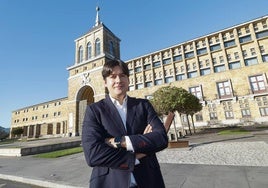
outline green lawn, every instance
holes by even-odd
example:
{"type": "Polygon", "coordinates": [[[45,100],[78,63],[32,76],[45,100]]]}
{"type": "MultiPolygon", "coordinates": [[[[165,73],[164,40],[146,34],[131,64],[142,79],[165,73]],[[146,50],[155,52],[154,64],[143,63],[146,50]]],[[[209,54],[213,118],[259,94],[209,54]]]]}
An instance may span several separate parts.
{"type": "Polygon", "coordinates": [[[61,150],[59,150],[51,152],[43,153],[35,155],[35,157],[44,158],[56,158],[65,156],[74,154],[83,152],[83,151],[82,147],[76,147],[74,148],[67,149],[61,150]]]}
{"type": "Polygon", "coordinates": [[[19,140],[17,139],[6,139],[2,141],[1,140],[0,145],[4,144],[8,144],[13,143],[19,140]]]}

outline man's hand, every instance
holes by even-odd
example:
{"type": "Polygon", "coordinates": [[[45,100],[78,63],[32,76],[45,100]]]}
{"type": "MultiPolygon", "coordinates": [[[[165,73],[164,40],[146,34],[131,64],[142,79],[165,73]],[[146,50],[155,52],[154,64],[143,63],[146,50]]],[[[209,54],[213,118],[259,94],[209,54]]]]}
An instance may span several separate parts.
{"type": "Polygon", "coordinates": [[[140,153],[136,153],[135,156],[136,154],[136,159],[138,159],[138,160],[146,156],[146,154],[140,153]]]}
{"type": "MultiPolygon", "coordinates": [[[[118,148],[117,147],[114,140],[116,138],[106,138],[105,141],[105,143],[114,148],[118,148]]],[[[152,126],[149,124],[148,124],[145,129],[143,133],[144,134],[151,133],[152,131],[152,126]]],[[[126,148],[126,145],[125,138],[123,135],[121,142],[121,146],[124,148],[126,148]]],[[[143,154],[138,154],[138,156],[142,158],[143,157],[147,155],[143,154]]]]}
{"type": "Polygon", "coordinates": [[[146,134],[152,132],[152,126],[149,124],[148,124],[145,129],[143,133],[144,134],[146,134]]]}
{"type": "MultiPolygon", "coordinates": [[[[118,148],[116,144],[115,143],[115,138],[106,138],[105,141],[105,143],[114,148],[118,148]]],[[[126,143],[124,135],[121,139],[121,145],[120,143],[121,146],[119,147],[126,148],[126,143]]]]}
{"type": "Polygon", "coordinates": [[[105,143],[114,148],[117,148],[114,141],[114,138],[106,138],[105,141],[105,143]]]}
{"type": "MultiPolygon", "coordinates": [[[[148,124],[145,129],[143,133],[144,134],[151,133],[152,131],[152,126],[149,124],[148,124]]],[[[136,153],[136,159],[140,159],[146,156],[146,154],[140,153],[136,153]]]]}

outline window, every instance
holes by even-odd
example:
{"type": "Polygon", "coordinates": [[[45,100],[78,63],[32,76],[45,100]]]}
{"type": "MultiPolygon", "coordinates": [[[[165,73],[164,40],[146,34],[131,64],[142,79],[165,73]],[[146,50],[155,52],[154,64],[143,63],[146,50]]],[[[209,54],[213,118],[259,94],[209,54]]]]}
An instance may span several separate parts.
{"type": "Polygon", "coordinates": [[[217,117],[217,113],[215,112],[211,112],[209,113],[210,119],[211,120],[217,120],[218,118],[217,117]]]}
{"type": "Polygon", "coordinates": [[[235,59],[239,59],[239,53],[237,52],[234,53],[235,59]]]}
{"type": "Polygon", "coordinates": [[[199,55],[207,53],[207,49],[205,48],[197,50],[197,54],[199,55]]]}
{"type": "Polygon", "coordinates": [[[248,25],[246,28],[245,26],[246,33],[249,33],[250,31],[248,25]]]}
{"type": "Polygon", "coordinates": [[[180,55],[176,56],[174,56],[173,59],[173,61],[181,61],[182,60],[182,56],[180,55]]]}
{"type": "Polygon", "coordinates": [[[161,62],[159,61],[157,62],[153,62],[153,67],[160,67],[161,66],[161,62]]]}
{"type": "Polygon", "coordinates": [[[197,122],[203,121],[203,117],[201,113],[199,113],[195,115],[195,118],[197,122]]]}
{"type": "Polygon", "coordinates": [[[87,45],[87,59],[90,59],[92,56],[92,47],[90,42],[88,42],[87,45]]]}
{"type": "Polygon", "coordinates": [[[258,25],[255,23],[253,26],[255,31],[258,31],[258,25]]]}
{"type": "Polygon", "coordinates": [[[143,83],[140,83],[136,85],[137,90],[138,89],[142,89],[143,87],[143,83]]]}
{"type": "Polygon", "coordinates": [[[231,111],[225,111],[225,118],[228,119],[233,119],[234,117],[233,112],[231,111]]]}
{"type": "Polygon", "coordinates": [[[170,83],[174,81],[173,77],[171,75],[170,77],[166,77],[165,79],[165,83],[170,83]]]}
{"type": "Polygon", "coordinates": [[[145,65],[144,66],[144,70],[148,70],[151,69],[151,65],[149,64],[145,65]]]}
{"type": "Polygon", "coordinates": [[[194,57],[194,52],[188,52],[190,53],[185,53],[185,58],[190,58],[194,57]]]}
{"type": "Polygon", "coordinates": [[[140,67],[136,67],[135,70],[136,74],[137,73],[142,71],[142,68],[140,67]]]}
{"type": "Polygon", "coordinates": [[[259,109],[260,111],[261,116],[268,116],[268,107],[263,107],[259,109]]]}
{"type": "Polygon", "coordinates": [[[258,93],[260,93],[266,91],[265,83],[264,78],[264,76],[262,75],[255,75],[257,76],[253,76],[249,77],[250,84],[251,88],[253,94],[258,93]]]}
{"type": "Polygon", "coordinates": [[[231,55],[232,54],[227,54],[227,60],[230,61],[232,60],[231,55]]]}
{"type": "Polygon", "coordinates": [[[196,70],[197,68],[196,63],[193,63],[193,69],[196,70]]]}
{"type": "Polygon", "coordinates": [[[218,44],[216,45],[210,46],[210,51],[214,51],[219,50],[221,49],[220,44],[218,44]]]}
{"type": "Polygon", "coordinates": [[[214,66],[215,64],[216,66],[217,62],[216,58],[212,58],[212,62],[214,66]]]}
{"type": "Polygon", "coordinates": [[[202,98],[202,91],[201,86],[194,86],[196,87],[191,87],[189,88],[189,92],[195,96],[199,99],[201,100],[202,98]]]}
{"type": "Polygon", "coordinates": [[[78,59],[79,57],[78,61],[79,63],[83,62],[83,48],[81,45],[79,48],[79,55],[78,59]]]}
{"type": "Polygon", "coordinates": [[[214,71],[215,73],[225,71],[225,66],[223,65],[219,65],[221,66],[216,66],[214,67],[214,71]]]}
{"type": "Polygon", "coordinates": [[[256,53],[255,48],[251,48],[250,51],[252,56],[256,55],[256,53]]]}
{"type": "Polygon", "coordinates": [[[260,46],[260,51],[262,54],[265,53],[265,49],[263,45],[260,46]]]}
{"type": "Polygon", "coordinates": [[[243,57],[247,57],[247,51],[245,50],[242,51],[243,57]]]}
{"type": "Polygon", "coordinates": [[[249,36],[240,37],[239,40],[240,43],[244,43],[252,40],[251,37],[251,35],[247,35],[249,36]]]}
{"type": "Polygon", "coordinates": [[[129,86],[129,91],[133,91],[135,89],[134,86],[129,86]]]}
{"type": "Polygon", "coordinates": [[[224,47],[228,47],[235,46],[235,40],[231,40],[231,41],[224,42],[224,47]]]}
{"type": "Polygon", "coordinates": [[[100,45],[100,40],[98,37],[95,42],[95,56],[97,56],[101,54],[101,45],[100,47],[101,43],[100,45]]]}
{"type": "Polygon", "coordinates": [[[219,56],[220,62],[221,64],[224,63],[224,59],[223,56],[219,56]]]}
{"type": "Polygon", "coordinates": [[[199,67],[202,68],[204,67],[203,62],[204,61],[199,61],[199,67]]]}
{"type": "Polygon", "coordinates": [[[261,32],[257,33],[256,32],[256,37],[257,39],[267,37],[268,35],[268,30],[264,31],[261,32]]]}
{"type": "Polygon", "coordinates": [[[114,56],[114,45],[112,41],[110,41],[109,46],[109,50],[111,55],[114,56]]]}
{"type": "Polygon", "coordinates": [[[251,117],[251,114],[249,109],[242,109],[241,111],[242,117],[251,117]]]}
{"type": "Polygon", "coordinates": [[[262,21],[262,24],[263,28],[267,28],[267,25],[266,21],[262,21]]]}
{"type": "Polygon", "coordinates": [[[171,59],[169,57],[168,59],[164,59],[163,61],[163,65],[168,64],[172,63],[171,62],[171,59]]]}
{"type": "Polygon", "coordinates": [[[197,71],[192,72],[188,73],[188,78],[193,78],[198,76],[197,73],[197,71]]]}
{"type": "Polygon", "coordinates": [[[232,91],[230,81],[225,81],[223,82],[219,82],[218,81],[217,86],[219,97],[220,99],[224,98],[228,98],[232,96],[232,91]]]}
{"type": "Polygon", "coordinates": [[[207,75],[211,73],[210,68],[206,68],[208,69],[201,69],[200,72],[201,75],[207,75]]]}
{"type": "Polygon", "coordinates": [[[268,62],[268,55],[263,55],[262,58],[263,62],[268,62]]]}
{"type": "Polygon", "coordinates": [[[254,65],[259,63],[258,62],[257,58],[250,58],[248,59],[243,60],[245,61],[245,65],[248,66],[254,65]]]}
{"type": "Polygon", "coordinates": [[[162,83],[162,79],[159,79],[155,80],[155,85],[161,85],[162,83]]]}
{"type": "Polygon", "coordinates": [[[236,61],[238,62],[233,62],[228,64],[230,70],[231,69],[236,69],[241,67],[240,61],[236,61]]]}
{"type": "Polygon", "coordinates": [[[186,78],[185,74],[178,74],[180,75],[176,75],[176,80],[182,80],[186,79],[186,78]]]}
{"type": "Polygon", "coordinates": [[[238,36],[242,35],[242,33],[241,29],[237,29],[238,36]]]}
{"type": "Polygon", "coordinates": [[[149,87],[154,85],[153,84],[152,81],[147,82],[145,83],[145,87],[149,87]]]}

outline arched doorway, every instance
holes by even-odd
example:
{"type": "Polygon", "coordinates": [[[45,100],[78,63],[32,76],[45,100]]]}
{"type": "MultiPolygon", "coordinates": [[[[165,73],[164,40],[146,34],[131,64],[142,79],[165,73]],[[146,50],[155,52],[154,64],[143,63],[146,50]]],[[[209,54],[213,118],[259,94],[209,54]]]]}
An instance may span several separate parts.
{"type": "Polygon", "coordinates": [[[77,95],[76,115],[76,121],[77,119],[76,126],[76,136],[81,135],[82,131],[82,126],[85,113],[86,108],[88,104],[90,104],[94,102],[94,92],[92,88],[93,87],[87,86],[83,86],[79,91],[77,95]]]}

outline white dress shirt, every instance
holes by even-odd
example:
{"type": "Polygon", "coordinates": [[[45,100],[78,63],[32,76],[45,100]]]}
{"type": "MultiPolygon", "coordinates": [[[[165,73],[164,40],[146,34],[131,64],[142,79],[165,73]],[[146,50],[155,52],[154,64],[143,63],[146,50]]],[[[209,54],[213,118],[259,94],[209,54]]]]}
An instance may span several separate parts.
{"type": "MultiPolygon", "coordinates": [[[[124,98],[122,106],[121,104],[120,104],[118,100],[115,99],[110,96],[111,99],[113,103],[117,109],[123,122],[125,128],[127,131],[126,125],[127,109],[127,96],[124,98]]],[[[125,136],[126,145],[126,149],[127,151],[131,151],[134,152],[134,150],[131,142],[128,136],[125,136]]],[[[133,175],[133,173],[131,173],[131,181],[130,186],[134,186],[137,185],[135,179],[133,175]]],[[[139,160],[136,159],[136,160],[135,164],[139,164],[139,160]]]]}

